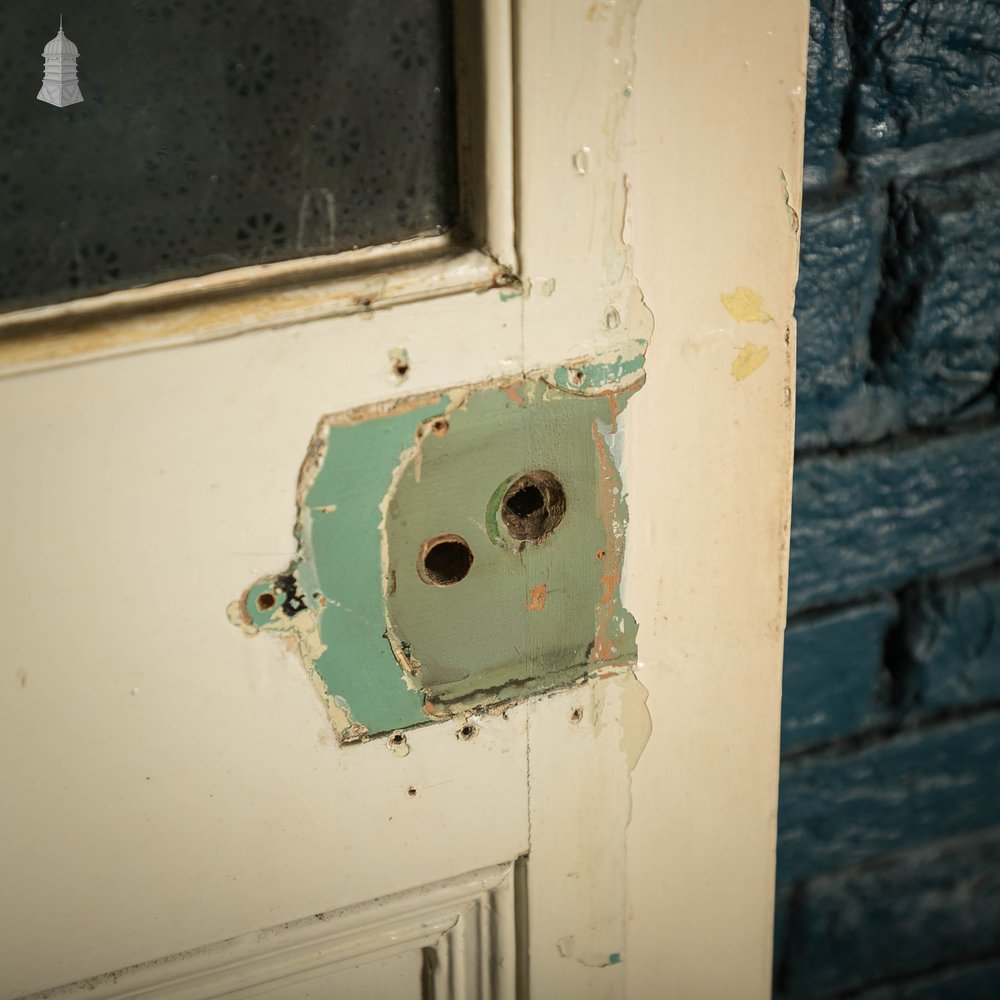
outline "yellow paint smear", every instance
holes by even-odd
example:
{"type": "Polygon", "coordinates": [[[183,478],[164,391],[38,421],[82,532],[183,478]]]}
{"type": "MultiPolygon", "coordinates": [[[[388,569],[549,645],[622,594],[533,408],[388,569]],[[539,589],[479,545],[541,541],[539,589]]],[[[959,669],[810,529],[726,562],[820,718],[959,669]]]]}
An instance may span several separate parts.
{"type": "Polygon", "coordinates": [[[766,323],[771,321],[772,317],[763,308],[763,296],[758,292],[746,286],[737,286],[732,293],[721,293],[720,298],[723,305],[732,317],[738,322],[766,323]]]}
{"type": "Polygon", "coordinates": [[[747,342],[741,347],[738,355],[731,365],[731,376],[738,381],[742,381],[751,375],[765,363],[769,356],[769,350],[767,346],[747,342]]]}

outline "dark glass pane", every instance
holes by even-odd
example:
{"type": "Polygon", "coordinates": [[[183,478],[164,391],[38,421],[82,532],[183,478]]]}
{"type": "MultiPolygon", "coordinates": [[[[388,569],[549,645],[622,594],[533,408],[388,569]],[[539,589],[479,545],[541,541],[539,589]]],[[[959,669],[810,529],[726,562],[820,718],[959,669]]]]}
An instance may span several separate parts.
{"type": "MultiPolygon", "coordinates": [[[[450,0],[269,0],[134,0],[123,2],[9,0],[0,9],[0,308],[57,300],[260,262],[339,251],[447,229],[455,223],[457,200],[455,114],[450,0]],[[43,48],[57,33],[61,9],[65,36],[77,45],[81,102],[60,107],[35,98],[43,82],[43,48]]],[[[50,69],[65,76],[73,67],[62,57],[50,69]]]]}

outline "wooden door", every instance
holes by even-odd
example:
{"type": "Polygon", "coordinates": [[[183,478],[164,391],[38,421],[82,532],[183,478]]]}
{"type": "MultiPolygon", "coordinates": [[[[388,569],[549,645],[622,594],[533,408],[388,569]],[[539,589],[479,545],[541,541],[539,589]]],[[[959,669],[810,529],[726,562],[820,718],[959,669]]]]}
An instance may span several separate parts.
{"type": "Polygon", "coordinates": [[[768,994],[780,679],[792,440],[795,283],[807,5],[777,3],[489,3],[466,17],[464,85],[484,124],[466,135],[478,184],[469,206],[471,243],[443,238],[172,283],[3,316],[0,452],[3,458],[2,736],[3,826],[0,994],[197,997],[761,997],[768,994]],[[444,711],[436,720],[340,743],[335,698],[316,683],[300,639],[237,628],[226,609],[297,559],[297,486],[311,440],[327,416],[384,413],[376,406],[538,377],[553,385],[579,371],[606,396],[646,378],[604,440],[629,516],[615,592],[638,626],[638,656],[535,691],[444,711]]]}

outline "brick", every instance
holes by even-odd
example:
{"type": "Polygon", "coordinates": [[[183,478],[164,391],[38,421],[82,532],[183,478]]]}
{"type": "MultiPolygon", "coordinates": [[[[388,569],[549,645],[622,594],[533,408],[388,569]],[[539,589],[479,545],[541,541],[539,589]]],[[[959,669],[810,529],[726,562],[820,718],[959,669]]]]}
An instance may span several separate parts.
{"type": "Polygon", "coordinates": [[[863,441],[885,433],[870,417],[864,376],[869,366],[869,330],[879,289],[879,259],[887,206],[885,196],[851,195],[831,204],[815,206],[807,201],[803,217],[799,279],[796,293],[797,339],[797,445],[813,447],[835,441],[863,441]]]}
{"type": "Polygon", "coordinates": [[[945,969],[940,972],[852,994],[852,1000],[996,1000],[1000,995],[1000,958],[945,969]]]}
{"type": "Polygon", "coordinates": [[[799,891],[794,928],[790,928],[782,964],[779,997],[800,998],[838,994],[882,980],[910,977],[952,963],[971,959],[1000,950],[1000,827],[984,832],[907,851],[812,880],[799,891]]]}
{"type": "Polygon", "coordinates": [[[810,9],[810,20],[805,123],[805,183],[807,187],[828,185],[844,173],[843,159],[839,152],[845,97],[850,77],[850,54],[847,42],[844,7],[841,0],[813,0],[810,9]]]}
{"type": "Polygon", "coordinates": [[[1000,824],[1000,713],[992,712],[971,720],[955,720],[930,727],[911,730],[856,751],[806,755],[783,762],[779,789],[778,876],[780,883],[805,878],[945,837],[1000,824]]]}
{"type": "Polygon", "coordinates": [[[891,600],[880,601],[793,623],[786,630],[783,673],[781,746],[784,751],[815,743],[846,737],[885,720],[879,702],[882,649],[887,629],[896,618],[896,606],[891,600]]]}
{"type": "Polygon", "coordinates": [[[890,232],[884,248],[883,292],[874,320],[876,380],[897,394],[907,425],[938,424],[981,400],[984,409],[991,409],[996,401],[990,386],[1000,370],[1000,178],[1000,160],[988,164],[913,182],[893,188],[890,232]]]}
{"type": "Polygon", "coordinates": [[[863,71],[859,84],[853,140],[857,150],[868,151],[891,145],[905,146],[995,129],[1000,102],[1000,65],[997,54],[997,40],[1000,36],[1000,8],[994,0],[964,0],[960,3],[934,0],[861,0],[857,21],[856,56],[863,71]]]}
{"type": "Polygon", "coordinates": [[[1000,454],[1000,427],[996,426],[893,448],[874,448],[843,457],[833,455],[813,456],[796,462],[793,499],[789,605],[792,610],[897,587],[914,577],[987,560],[1000,555],[1000,503],[996,502],[1000,454]]]}
{"type": "Polygon", "coordinates": [[[851,184],[873,190],[884,188],[893,180],[906,181],[921,177],[928,177],[989,163],[1000,157],[1000,130],[963,137],[952,137],[905,149],[890,148],[852,160],[851,184]]]}
{"type": "Polygon", "coordinates": [[[912,690],[907,700],[928,712],[1000,699],[1000,578],[993,577],[973,582],[935,583],[921,590],[908,614],[904,640],[913,671],[912,690]]]}
{"type": "Polygon", "coordinates": [[[889,213],[882,195],[851,195],[836,203],[805,204],[798,295],[797,445],[802,448],[872,442],[907,427],[933,425],[995,406],[994,388],[1000,375],[1000,245],[994,235],[1000,231],[1000,159],[931,177],[894,183],[889,213]]]}

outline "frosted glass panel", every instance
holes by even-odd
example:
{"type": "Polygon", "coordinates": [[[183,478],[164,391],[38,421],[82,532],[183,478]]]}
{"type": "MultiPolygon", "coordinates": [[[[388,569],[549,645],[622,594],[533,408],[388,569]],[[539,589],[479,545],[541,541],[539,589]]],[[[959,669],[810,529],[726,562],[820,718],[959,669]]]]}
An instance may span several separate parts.
{"type": "Polygon", "coordinates": [[[457,190],[451,6],[448,0],[269,0],[126,0],[122,2],[9,0],[0,9],[0,308],[7,309],[262,262],[333,252],[446,230],[456,222],[457,190]],[[43,48],[56,37],[62,13],[64,35],[80,52],[77,60],[60,40],[43,66],[43,48]],[[74,67],[82,101],[70,104],[74,67]]]}

